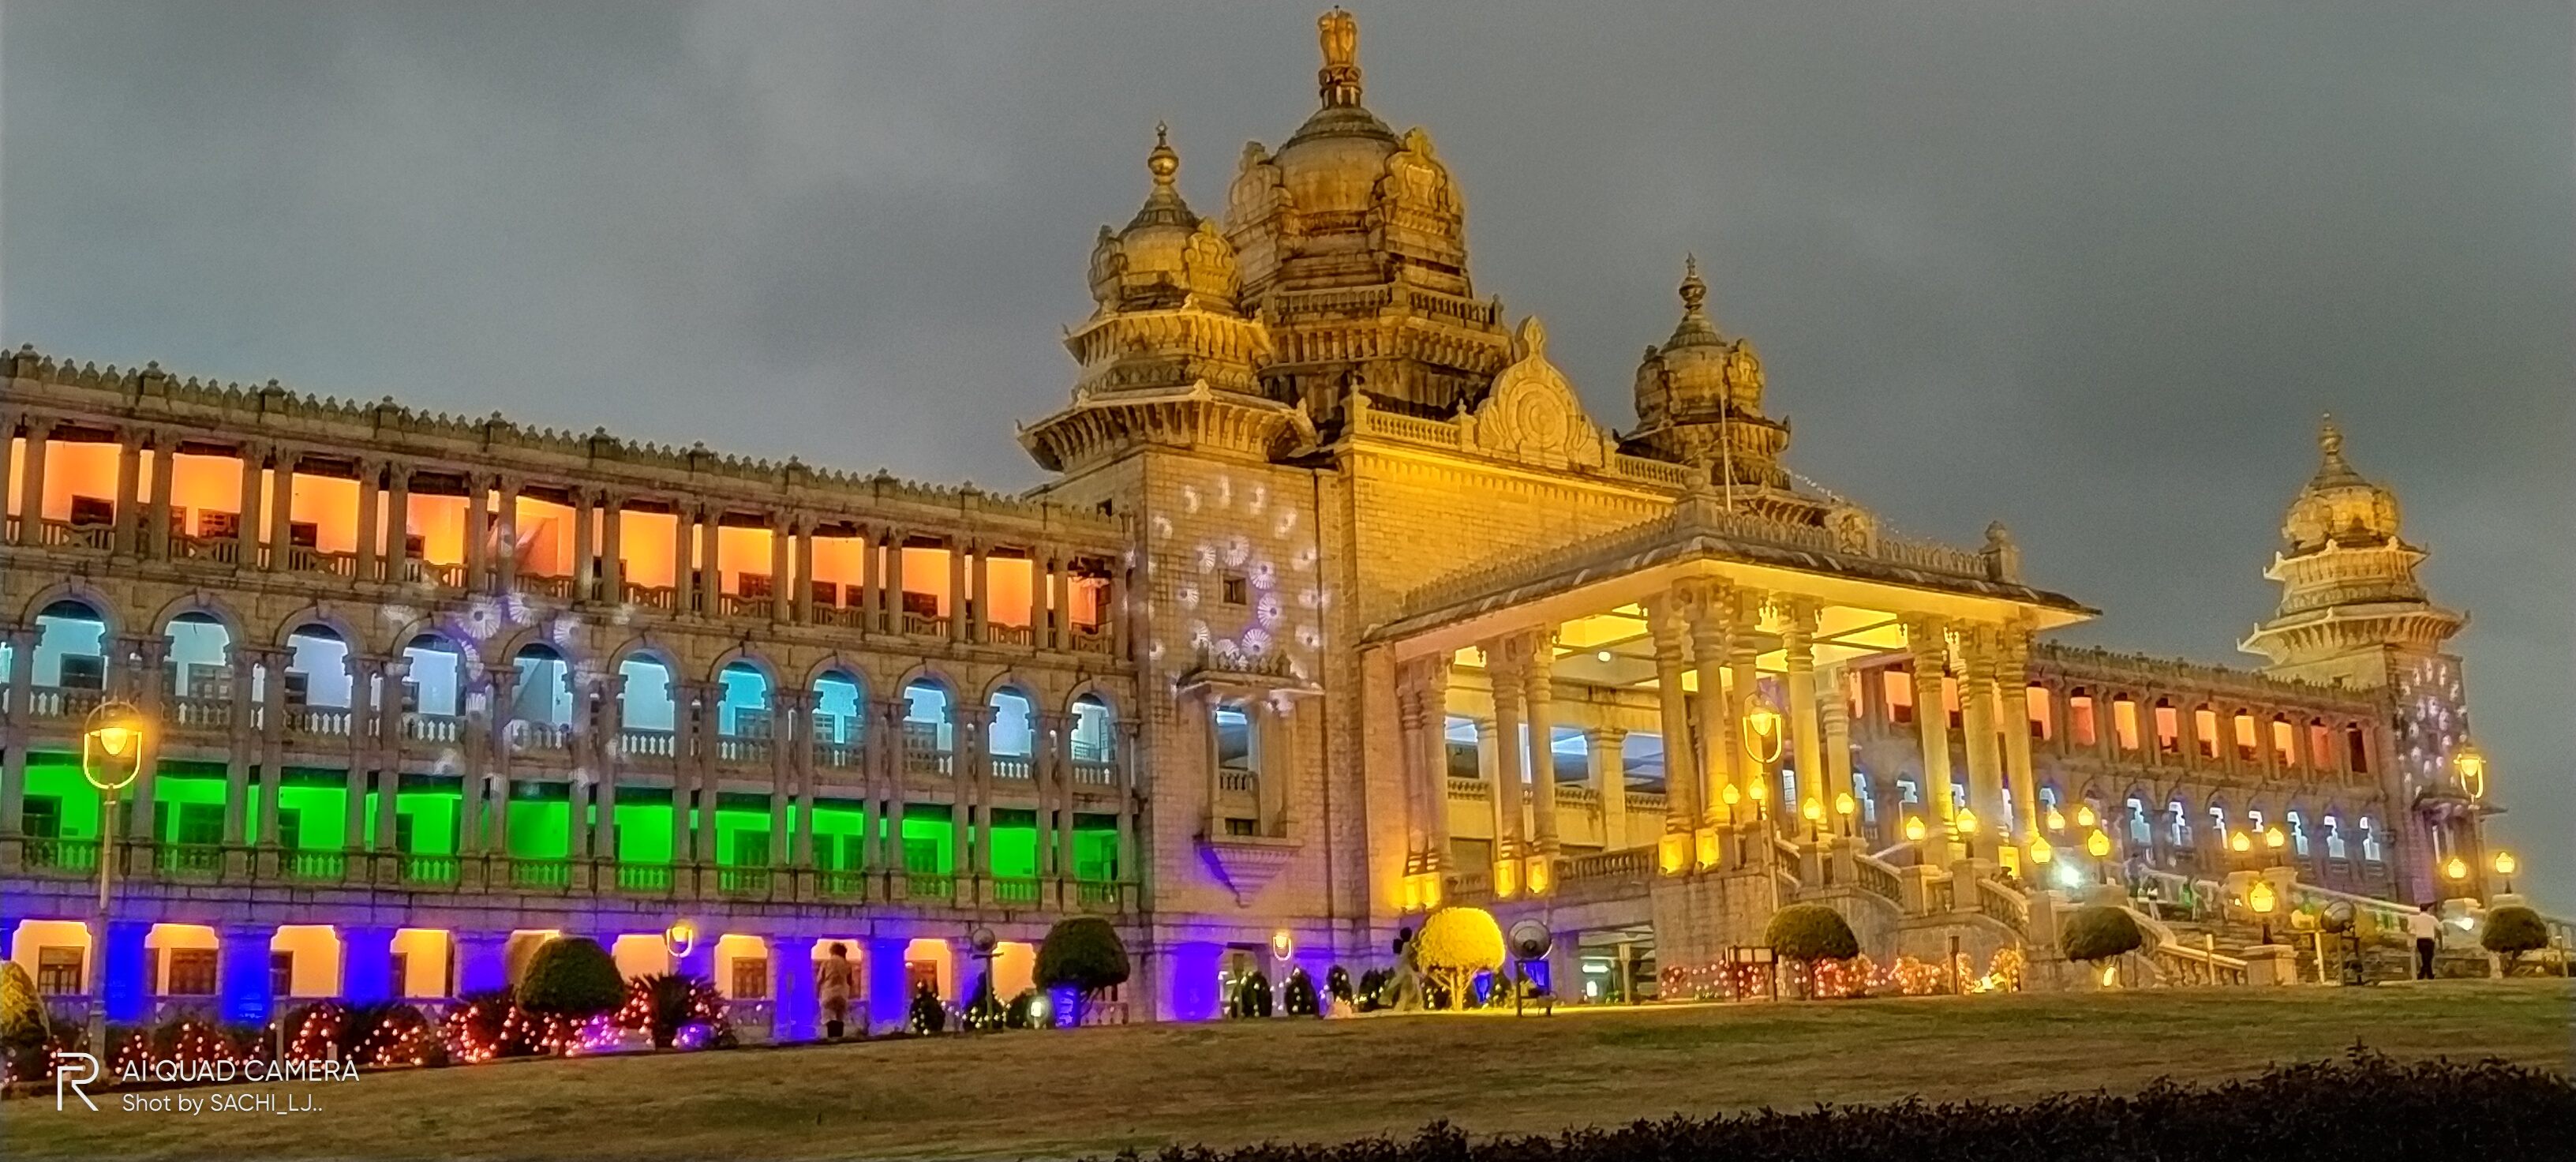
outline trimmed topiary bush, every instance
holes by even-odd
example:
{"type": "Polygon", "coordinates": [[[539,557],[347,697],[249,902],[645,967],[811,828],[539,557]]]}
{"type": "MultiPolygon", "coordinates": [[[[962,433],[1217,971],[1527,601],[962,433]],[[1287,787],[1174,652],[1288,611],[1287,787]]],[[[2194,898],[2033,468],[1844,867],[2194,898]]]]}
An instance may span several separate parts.
{"type": "Polygon", "coordinates": [[[2540,916],[2530,907],[2511,905],[2495,909],[2487,915],[2480,939],[2484,949],[2505,958],[2506,973],[2510,973],[2521,954],[2548,946],[2548,932],[2540,916]]]}
{"type": "Polygon", "coordinates": [[[1791,905],[1776,911],[1766,928],[1765,942],[1779,958],[1811,966],[1818,960],[1847,960],[1859,954],[1858,942],[1847,921],[1831,907],[1813,903],[1791,905]]]}
{"type": "Polygon", "coordinates": [[[1286,982],[1282,1004],[1287,1016],[1321,1016],[1321,1002],[1312,980],[1302,967],[1292,971],[1286,982]]]}
{"type": "Polygon", "coordinates": [[[2144,935],[2128,909],[2109,905],[2090,905],[2075,910],[2062,925],[2060,936],[2060,950],[2067,959],[2082,962],[2096,962],[2137,950],[2144,944],[2144,935]]]}
{"type": "Polygon", "coordinates": [[[1353,981],[1349,973],[1343,966],[1336,964],[1329,969],[1326,979],[1325,988],[1326,994],[1332,999],[1342,1001],[1354,1001],[1353,981]]]}
{"type": "Polygon", "coordinates": [[[1461,1007],[1471,994],[1470,983],[1478,973],[1495,971],[1505,963],[1506,951],[1502,932],[1490,914],[1479,908],[1452,906],[1433,912],[1425,921],[1412,946],[1417,965],[1451,1005],[1461,1007]]]}
{"type": "Polygon", "coordinates": [[[700,976],[667,973],[633,977],[628,983],[628,999],[620,1014],[620,1023],[627,1027],[645,1029],[657,1050],[673,1048],[683,1030],[692,1025],[704,1025],[711,1043],[720,1033],[729,1033],[725,1002],[710,980],[700,976]]]}
{"type": "Polygon", "coordinates": [[[1010,1001],[1005,1016],[1005,1027],[1011,1029],[1030,1029],[1040,1027],[1040,1009],[1044,994],[1035,988],[1025,989],[1010,1001]]]}
{"type": "Polygon", "coordinates": [[[907,1029],[918,1034],[937,1034],[944,1031],[947,1020],[946,1007],[932,986],[925,984],[916,989],[908,1012],[907,1029]]]}
{"type": "Polygon", "coordinates": [[[961,1015],[961,1028],[970,1031],[994,1031],[1003,1028],[1007,1015],[1007,1009],[997,996],[989,970],[981,978],[974,996],[961,1015]]]}
{"type": "Polygon", "coordinates": [[[1272,987],[1265,973],[1255,970],[1237,985],[1230,1007],[1232,1016],[1250,1018],[1267,1018],[1274,1012],[1274,999],[1272,987]]]}
{"type": "Polygon", "coordinates": [[[625,1004],[627,987],[611,955],[592,938],[558,937],[542,944],[530,958],[518,995],[520,1005],[534,1014],[583,1021],[616,1011],[625,1004]]]}
{"type": "Polygon", "coordinates": [[[1069,1023],[1081,1026],[1086,1010],[1099,993],[1125,983],[1131,973],[1127,951],[1114,928],[1104,918],[1081,916],[1058,921],[1049,931],[1037,953],[1034,983],[1043,990],[1067,986],[1075,990],[1075,1010],[1069,1023]]]}
{"type": "Polygon", "coordinates": [[[48,1035],[48,1026],[43,1008],[32,979],[23,966],[14,961],[0,962],[0,1045],[13,1050],[45,1045],[48,1035]]]}

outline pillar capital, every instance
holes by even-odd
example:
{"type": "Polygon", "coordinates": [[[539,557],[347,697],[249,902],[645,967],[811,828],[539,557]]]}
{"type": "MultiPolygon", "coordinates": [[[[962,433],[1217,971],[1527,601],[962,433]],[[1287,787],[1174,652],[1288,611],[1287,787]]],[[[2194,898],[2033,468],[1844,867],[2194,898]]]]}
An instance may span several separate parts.
{"type": "Polygon", "coordinates": [[[1629,732],[1626,728],[1617,726],[1598,726],[1585,729],[1584,736],[1592,745],[1610,747],[1622,745],[1629,732]]]}

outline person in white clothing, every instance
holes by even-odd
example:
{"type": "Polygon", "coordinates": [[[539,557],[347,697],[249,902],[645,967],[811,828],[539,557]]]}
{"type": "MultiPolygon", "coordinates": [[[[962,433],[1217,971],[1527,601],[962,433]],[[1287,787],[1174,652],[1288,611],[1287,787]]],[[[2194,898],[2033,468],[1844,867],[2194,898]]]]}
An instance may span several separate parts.
{"type": "Polygon", "coordinates": [[[2417,980],[2430,980],[2434,978],[2434,963],[2441,933],[2439,920],[2428,905],[2409,915],[2407,922],[2408,933],[2414,938],[2417,960],[2417,980]]]}

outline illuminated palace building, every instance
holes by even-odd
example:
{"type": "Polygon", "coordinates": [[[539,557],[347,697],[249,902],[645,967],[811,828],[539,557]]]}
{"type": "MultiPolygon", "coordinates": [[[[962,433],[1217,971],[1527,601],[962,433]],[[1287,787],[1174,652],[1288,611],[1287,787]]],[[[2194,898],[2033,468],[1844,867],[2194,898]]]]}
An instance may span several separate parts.
{"type": "MultiPolygon", "coordinates": [[[[1880,959],[1949,942],[2043,949],[2063,877],[2190,885],[2271,876],[2289,890],[2405,902],[2480,894],[2483,782],[2466,763],[2461,664],[2442,650],[2463,619],[2428,602],[2392,496],[2348,467],[2334,430],[2284,526],[2280,608],[2242,643],[2264,663],[2236,671],[2051,645],[2043,636],[2093,611],[2028,582],[2001,525],[1964,550],[1912,539],[1787,469],[1789,437],[1750,341],[1724,332],[1696,268],[1638,368],[1631,430],[1597,425],[1549,359],[1545,331],[1472,286],[1460,190],[1424,130],[1393,131],[1364,105],[1351,22],[1324,17],[1320,107],[1278,148],[1248,145],[1213,217],[1183,201],[1174,149],[1154,144],[1143,208],[1097,239],[1068,403],[1020,430],[1048,483],[1016,497],[309,395],[81,364],[25,349],[0,358],[6,708],[0,847],[10,951],[61,1004],[97,996],[115,1020],[189,1003],[250,1020],[300,996],[443,998],[504,983],[549,932],[596,936],[634,973],[666,967],[665,927],[686,916],[705,936],[678,959],[792,1038],[815,1025],[809,958],[848,943],[877,1028],[900,1021],[910,988],[973,989],[972,929],[1003,941],[991,969],[1006,996],[1029,978],[1035,940],[1067,914],[1110,916],[1138,965],[1122,999],[1134,1019],[1208,1017],[1241,974],[1386,965],[1391,939],[1431,906],[1470,901],[1556,931],[1552,968],[1602,997],[1750,942],[1782,901],[1832,901],[1880,959]],[[85,716],[106,698],[138,709],[145,771],[119,798],[112,845],[80,755],[85,716]],[[95,920],[100,863],[114,865],[113,911],[95,920]]],[[[2195,939],[2172,946],[2215,974],[2240,961],[2195,939]]]]}

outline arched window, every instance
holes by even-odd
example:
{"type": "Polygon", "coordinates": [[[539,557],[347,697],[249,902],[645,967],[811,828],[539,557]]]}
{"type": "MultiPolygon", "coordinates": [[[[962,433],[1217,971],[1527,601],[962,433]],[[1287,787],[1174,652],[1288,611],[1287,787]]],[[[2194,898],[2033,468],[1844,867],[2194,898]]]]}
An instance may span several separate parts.
{"type": "Polygon", "coordinates": [[[989,702],[991,716],[986,735],[987,753],[991,755],[1026,758],[1034,753],[1033,702],[1025,695],[1012,687],[995,691],[989,702]]]}
{"type": "Polygon", "coordinates": [[[2091,747],[2098,744],[2094,699],[2084,687],[2077,687],[2070,692],[2067,699],[2068,733],[2076,745],[2091,747]]]}
{"type": "Polygon", "coordinates": [[[2143,846],[2152,843],[2152,827],[2149,816],[2140,798],[2133,796],[2126,800],[2126,811],[2128,818],[2129,839],[2132,845],[2143,846]]]}
{"type": "Polygon", "coordinates": [[[2299,766],[2296,750],[2294,728],[2285,716],[2276,714],[2271,724],[2270,730],[2276,763],[2282,771],[2293,770],[2299,766]]]}
{"type": "Polygon", "coordinates": [[[815,705],[813,727],[817,744],[843,747],[856,745],[860,741],[864,728],[864,691],[859,681],[847,672],[835,671],[819,676],[814,683],[815,705]]]}
{"type": "Polygon", "coordinates": [[[2112,703],[2115,739],[2119,750],[2123,752],[2136,752],[2142,749],[2142,740],[2137,703],[2126,694],[2115,697],[2112,703]]]}
{"type": "Polygon", "coordinates": [[[2300,813],[2296,809],[2285,812],[2285,824],[2293,854],[2299,858],[2306,858],[2310,855],[2309,838],[2300,813]]]}
{"type": "Polygon", "coordinates": [[[1249,773],[1256,768],[1251,716],[1246,705],[1238,701],[1228,701],[1219,704],[1213,712],[1213,725],[1216,737],[1216,754],[1219,768],[1223,771],[1249,773]]]}
{"type": "Polygon", "coordinates": [[[1075,700],[1073,707],[1073,757],[1076,762],[1109,762],[1113,756],[1113,716],[1108,705],[1095,695],[1085,694],[1075,700]]]}
{"type": "Polygon", "coordinates": [[[2192,841],[2192,831],[2189,821],[2189,817],[2180,800],[2169,800],[2167,814],[2170,829],[2168,839],[2169,845],[2176,848],[2188,848],[2192,841]]]}
{"type": "Polygon", "coordinates": [[[2178,754],[2180,749],[2180,721],[2179,712],[2167,699],[2159,698],[2153,706],[2157,752],[2165,754],[2178,754]]]}
{"type": "Polygon", "coordinates": [[[904,746],[907,753],[947,753],[953,747],[953,725],[949,692],[938,683],[926,678],[913,681],[905,690],[904,746]]]}
{"type": "Polygon", "coordinates": [[[721,736],[751,739],[769,739],[774,734],[769,681],[757,668],[741,661],[727,666],[719,675],[722,699],[718,727],[721,736]]]}
{"type": "Polygon", "coordinates": [[[2052,692],[2046,687],[2037,683],[2030,683],[2026,688],[2025,700],[2031,738],[2045,741],[2053,738],[2052,692]]]}
{"type": "Polygon", "coordinates": [[[1900,724],[1912,723],[1914,718],[1912,674],[1903,666],[1893,666],[1880,671],[1883,702],[1887,710],[1888,722],[1900,724]]]}
{"type": "Polygon", "coordinates": [[[2366,815],[2358,818],[2358,829],[2360,833],[2363,861],[2370,863],[2382,862],[2382,847],[2380,837],[2371,818],[2366,815]]]}
{"type": "Polygon", "coordinates": [[[2194,729],[2197,754],[2204,760],[2215,760],[2219,755],[2219,718],[2211,707],[2204,705],[2194,709],[2194,729]]]}
{"type": "Polygon", "coordinates": [[[2240,761],[2252,762],[2261,757],[2255,719],[2250,712],[2240,710],[2233,717],[2233,729],[2237,754],[2240,761]]]}
{"type": "Polygon", "coordinates": [[[2370,771],[2366,734],[2360,724],[2347,725],[2345,729],[2349,769],[2353,774],[2366,774],[2370,771]]]}
{"type": "Polygon", "coordinates": [[[2327,857],[2331,859],[2347,859],[2347,849],[2337,816],[2327,813],[2322,819],[2327,857]]]}

